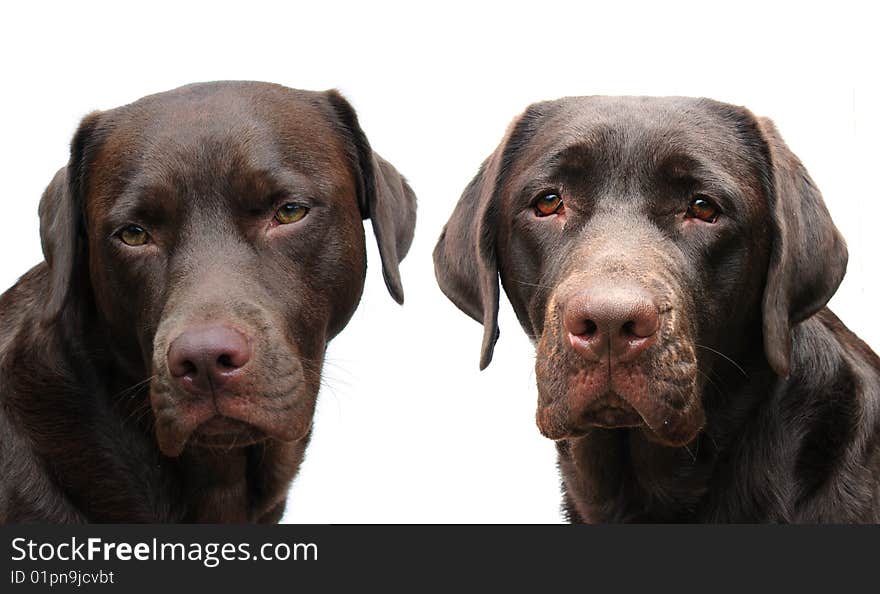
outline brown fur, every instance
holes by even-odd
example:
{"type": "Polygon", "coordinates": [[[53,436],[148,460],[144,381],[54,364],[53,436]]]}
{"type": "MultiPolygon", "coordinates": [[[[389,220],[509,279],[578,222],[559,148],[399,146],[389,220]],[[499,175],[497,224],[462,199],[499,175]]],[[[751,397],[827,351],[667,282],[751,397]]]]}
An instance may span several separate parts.
{"type": "Polygon", "coordinates": [[[267,83],[227,82],[191,85],[85,117],[72,142],[70,163],[58,172],[40,202],[41,237],[46,258],[0,298],[0,522],[275,522],[283,514],[287,490],[308,445],[326,343],[345,327],[361,297],[367,266],[362,219],[370,218],[378,240],[385,280],[394,299],[403,302],[398,265],[411,245],[416,199],[399,172],[372,152],[350,105],[338,93],[298,91],[267,83]],[[183,390],[169,372],[169,344],[187,328],[220,323],[245,335],[253,353],[234,386],[201,399],[183,390]],[[275,224],[275,210],[290,200],[305,203],[311,208],[301,221],[287,225],[275,224]],[[148,230],[151,242],[134,248],[119,241],[119,228],[134,223],[148,230]],[[225,433],[204,429],[219,422],[225,433]]]}
{"type": "Polygon", "coordinates": [[[537,424],[544,435],[556,440],[567,514],[572,521],[726,521],[877,522],[880,515],[880,359],[825,307],[844,275],[848,252],[811,178],[768,119],[757,118],[746,109],[704,99],[627,97],[573,97],[531,105],[514,123],[463,194],[434,251],[436,276],[443,291],[460,309],[485,325],[481,367],[488,365],[498,332],[499,279],[524,330],[536,343],[537,424]],[[574,347],[579,339],[564,322],[574,306],[607,295],[647,295],[640,303],[658,315],[658,327],[644,351],[632,359],[609,354],[593,360],[574,347]],[[722,215],[707,222],[686,214],[698,195],[716,201],[722,215]],[[562,197],[564,208],[550,216],[537,216],[536,203],[547,190],[562,197]]]}

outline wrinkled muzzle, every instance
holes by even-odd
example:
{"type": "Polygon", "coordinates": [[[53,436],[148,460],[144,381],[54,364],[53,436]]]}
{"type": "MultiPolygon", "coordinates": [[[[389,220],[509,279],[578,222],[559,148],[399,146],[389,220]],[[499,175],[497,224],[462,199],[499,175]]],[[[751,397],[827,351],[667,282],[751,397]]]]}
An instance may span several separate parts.
{"type": "Polygon", "coordinates": [[[654,271],[648,273],[616,260],[570,275],[554,291],[548,300],[545,312],[544,329],[537,346],[536,374],[539,391],[537,422],[542,434],[554,440],[584,435],[593,427],[616,428],[641,428],[654,441],[670,446],[685,445],[694,439],[705,423],[695,345],[695,330],[685,314],[690,305],[676,288],[676,280],[654,271]]]}
{"type": "Polygon", "coordinates": [[[304,362],[297,351],[296,345],[285,335],[283,322],[255,303],[229,299],[195,306],[169,304],[154,338],[150,400],[155,419],[155,432],[161,451],[168,456],[178,456],[187,445],[229,449],[246,446],[271,438],[286,441],[296,441],[306,436],[311,426],[319,383],[320,362],[304,362]]]}

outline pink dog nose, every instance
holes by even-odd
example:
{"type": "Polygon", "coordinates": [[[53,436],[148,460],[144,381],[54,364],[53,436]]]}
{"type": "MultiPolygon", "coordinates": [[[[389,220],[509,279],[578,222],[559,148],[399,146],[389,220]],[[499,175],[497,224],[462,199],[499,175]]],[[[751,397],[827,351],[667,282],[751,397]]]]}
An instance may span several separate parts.
{"type": "Polygon", "coordinates": [[[195,395],[209,395],[235,381],[239,375],[238,371],[248,363],[252,353],[248,338],[230,327],[218,325],[187,329],[172,341],[167,354],[168,366],[171,374],[184,389],[195,395]]]}
{"type": "Polygon", "coordinates": [[[610,352],[615,361],[624,362],[634,359],[651,344],[655,341],[660,322],[658,308],[649,294],[643,289],[635,285],[614,285],[593,285],[574,295],[565,303],[563,317],[564,327],[568,330],[570,344],[582,356],[593,361],[601,360],[610,352]]]}

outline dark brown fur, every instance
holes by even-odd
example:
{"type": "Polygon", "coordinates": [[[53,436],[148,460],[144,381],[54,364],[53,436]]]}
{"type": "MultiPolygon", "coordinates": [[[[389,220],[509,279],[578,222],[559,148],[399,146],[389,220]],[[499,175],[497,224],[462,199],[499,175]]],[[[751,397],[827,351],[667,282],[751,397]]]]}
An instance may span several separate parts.
{"type": "Polygon", "coordinates": [[[465,191],[440,238],[434,254],[437,279],[445,294],[463,311],[485,325],[481,367],[488,365],[498,333],[499,278],[523,328],[537,345],[538,428],[557,443],[567,517],[573,521],[868,522],[880,521],[880,359],[825,307],[844,275],[848,253],[811,179],[770,122],[741,108],[704,99],[583,97],[534,104],[512,123],[505,137],[465,191]],[[591,360],[578,353],[562,319],[571,302],[636,286],[659,311],[659,327],[648,348],[636,358],[591,360]],[[685,215],[696,195],[711,196],[722,208],[715,223],[685,215]],[[536,217],[534,200],[548,189],[561,195],[566,208],[550,217],[536,217]]]}
{"type": "Polygon", "coordinates": [[[30,270],[0,300],[0,522],[275,522],[283,514],[287,491],[308,443],[326,343],[344,328],[360,300],[367,266],[362,219],[370,218],[379,244],[385,280],[394,299],[403,302],[398,265],[410,246],[415,222],[415,196],[395,169],[372,152],[351,107],[338,93],[298,91],[266,83],[228,82],[191,85],[85,118],[72,141],[70,161],[48,186],[40,205],[41,235],[46,261],[30,270]],[[241,329],[252,340],[253,356],[232,391],[206,399],[192,398],[170,379],[166,357],[169,343],[184,327],[217,322],[241,329]],[[294,225],[274,226],[274,211],[287,200],[306,201],[312,209],[294,225]],[[148,229],[154,241],[135,250],[120,243],[117,230],[130,222],[148,229]],[[232,428],[225,434],[201,429],[212,418],[232,428]]]}

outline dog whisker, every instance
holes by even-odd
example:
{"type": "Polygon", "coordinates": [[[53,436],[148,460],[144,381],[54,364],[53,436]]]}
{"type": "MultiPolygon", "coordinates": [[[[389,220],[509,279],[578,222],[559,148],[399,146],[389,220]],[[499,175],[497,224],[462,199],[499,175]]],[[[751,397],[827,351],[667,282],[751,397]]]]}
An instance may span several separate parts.
{"type": "Polygon", "coordinates": [[[749,377],[745,370],[735,361],[731,358],[723,353],[710,347],[698,343],[694,343],[697,348],[701,348],[705,350],[709,351],[718,355],[733,365],[745,378],[749,377]]]}

